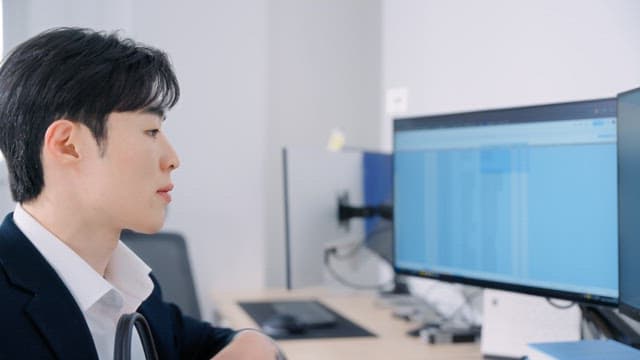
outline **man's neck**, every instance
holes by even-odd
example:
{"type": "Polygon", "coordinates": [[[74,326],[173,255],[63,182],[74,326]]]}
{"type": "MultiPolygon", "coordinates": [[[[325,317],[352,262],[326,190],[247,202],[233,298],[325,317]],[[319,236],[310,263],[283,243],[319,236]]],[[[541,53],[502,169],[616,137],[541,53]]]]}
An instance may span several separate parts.
{"type": "Polygon", "coordinates": [[[20,204],[24,210],[28,213],[45,228],[68,246],[91,266],[98,273],[103,277],[112,254],[118,243],[120,230],[109,228],[99,221],[93,221],[87,217],[68,206],[61,206],[46,198],[40,197],[36,200],[20,204]]]}

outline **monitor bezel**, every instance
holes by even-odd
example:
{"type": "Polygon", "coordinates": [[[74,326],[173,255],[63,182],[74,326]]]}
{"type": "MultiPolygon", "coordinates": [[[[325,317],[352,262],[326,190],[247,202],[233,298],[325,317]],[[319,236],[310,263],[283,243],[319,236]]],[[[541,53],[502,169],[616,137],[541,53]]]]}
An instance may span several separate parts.
{"type": "MultiPolygon", "coordinates": [[[[602,116],[617,116],[617,98],[603,98],[597,99],[514,107],[498,109],[482,110],[401,118],[394,119],[393,134],[393,172],[395,177],[396,151],[395,134],[399,131],[410,129],[429,129],[474,126],[490,124],[505,124],[580,119],[598,114],[598,111],[603,110],[602,116]],[[530,117],[514,119],[514,115],[521,115],[522,112],[529,112],[530,117]],[[550,120],[549,117],[557,114],[560,117],[550,120]],[[575,111],[571,116],[567,116],[566,111],[575,111]]],[[[448,282],[516,292],[527,294],[568,300],[586,304],[602,305],[614,307],[618,305],[618,297],[614,297],[560,290],[521,284],[467,277],[432,271],[424,271],[400,267],[397,263],[396,248],[394,244],[393,251],[393,265],[395,272],[399,274],[432,279],[448,282]]],[[[394,224],[393,238],[395,245],[396,234],[396,229],[394,224]]],[[[394,186],[394,203],[397,198],[394,186]]]]}
{"type": "MultiPolygon", "coordinates": [[[[618,243],[619,259],[618,263],[619,271],[618,270],[619,287],[618,285],[619,293],[618,308],[621,313],[632,318],[637,321],[640,321],[640,309],[623,301],[620,290],[622,289],[622,267],[620,259],[623,259],[620,255],[622,252],[620,244],[621,244],[621,235],[619,230],[618,243]]],[[[640,91],[640,87],[619,93],[616,98],[616,104],[617,108],[616,111],[618,114],[620,97],[639,92],[640,91]]],[[[620,201],[621,195],[618,190],[618,210],[619,214],[618,219],[618,227],[620,230],[620,201]]],[[[620,184],[620,168],[618,165],[618,184],[620,184]]],[[[620,160],[620,149],[621,148],[617,147],[618,151],[617,156],[620,160]]]]}

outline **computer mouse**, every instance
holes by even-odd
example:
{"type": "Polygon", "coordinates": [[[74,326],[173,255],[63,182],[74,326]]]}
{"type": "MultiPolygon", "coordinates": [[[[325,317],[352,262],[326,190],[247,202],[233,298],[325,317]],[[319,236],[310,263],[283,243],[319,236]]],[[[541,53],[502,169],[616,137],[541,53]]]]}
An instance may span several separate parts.
{"type": "Polygon", "coordinates": [[[295,334],[301,334],[306,330],[304,325],[293,316],[286,314],[275,314],[262,322],[261,327],[264,332],[268,335],[274,337],[295,334]]]}

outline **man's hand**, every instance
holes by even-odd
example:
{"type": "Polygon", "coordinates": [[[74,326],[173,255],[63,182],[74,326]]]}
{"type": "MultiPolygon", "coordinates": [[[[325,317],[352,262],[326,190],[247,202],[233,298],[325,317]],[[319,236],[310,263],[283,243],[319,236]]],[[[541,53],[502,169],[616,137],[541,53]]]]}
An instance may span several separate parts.
{"type": "Polygon", "coordinates": [[[270,338],[260,332],[247,330],[239,332],[229,344],[225,348],[212,358],[212,360],[275,360],[279,359],[279,351],[276,346],[270,338]]]}

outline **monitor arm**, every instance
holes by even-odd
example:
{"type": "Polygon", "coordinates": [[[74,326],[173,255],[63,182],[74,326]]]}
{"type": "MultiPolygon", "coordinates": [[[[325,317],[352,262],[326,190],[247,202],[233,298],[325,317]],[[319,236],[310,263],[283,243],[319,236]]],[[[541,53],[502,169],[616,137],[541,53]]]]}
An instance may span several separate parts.
{"type": "Polygon", "coordinates": [[[360,217],[365,218],[379,216],[388,220],[393,220],[393,207],[389,205],[365,206],[358,207],[349,205],[348,200],[348,194],[344,193],[338,197],[338,219],[341,224],[347,222],[351,219],[360,217]]]}

